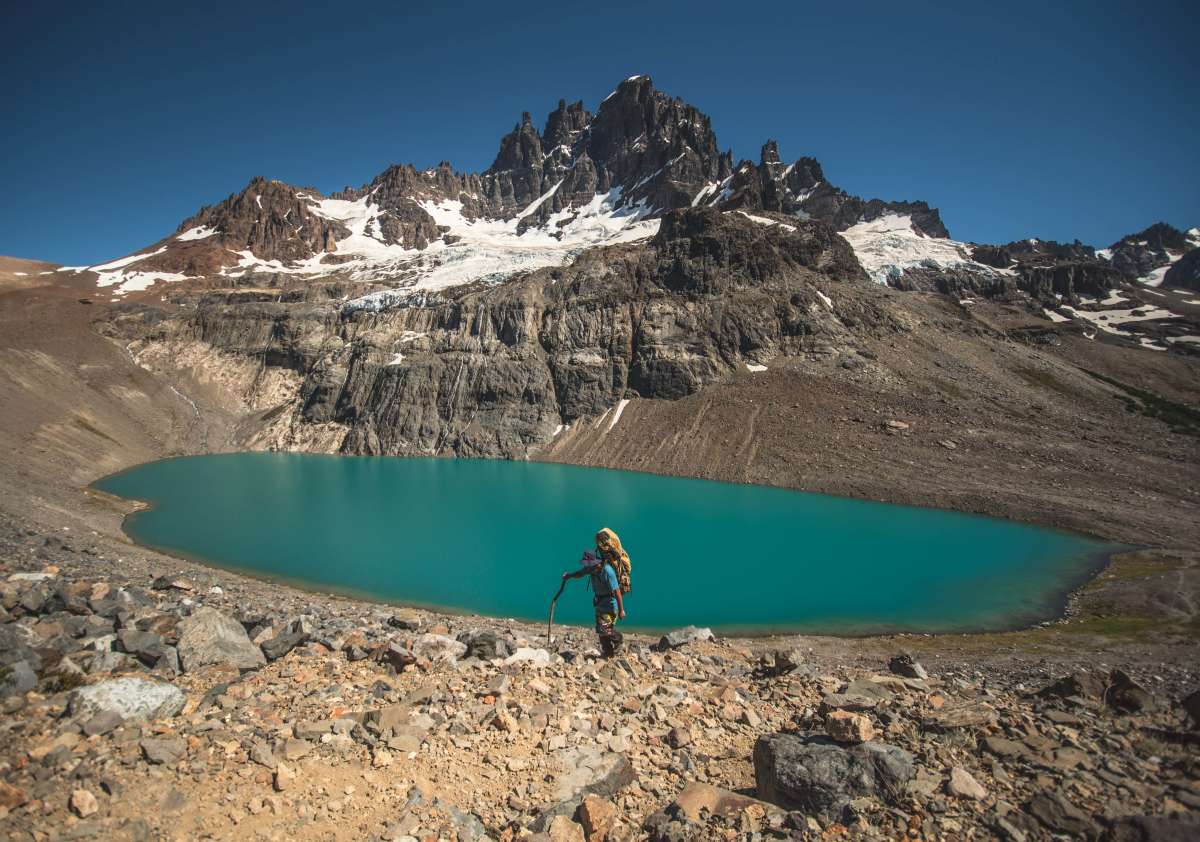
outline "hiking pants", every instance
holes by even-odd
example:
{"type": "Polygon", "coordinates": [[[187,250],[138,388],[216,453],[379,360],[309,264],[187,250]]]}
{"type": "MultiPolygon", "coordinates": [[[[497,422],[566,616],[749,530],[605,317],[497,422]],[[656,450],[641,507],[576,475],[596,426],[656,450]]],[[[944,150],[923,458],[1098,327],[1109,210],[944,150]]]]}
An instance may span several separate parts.
{"type": "Polygon", "coordinates": [[[615,630],[616,615],[601,607],[595,607],[595,626],[603,653],[607,656],[614,654],[621,645],[623,638],[620,632],[615,630]]]}

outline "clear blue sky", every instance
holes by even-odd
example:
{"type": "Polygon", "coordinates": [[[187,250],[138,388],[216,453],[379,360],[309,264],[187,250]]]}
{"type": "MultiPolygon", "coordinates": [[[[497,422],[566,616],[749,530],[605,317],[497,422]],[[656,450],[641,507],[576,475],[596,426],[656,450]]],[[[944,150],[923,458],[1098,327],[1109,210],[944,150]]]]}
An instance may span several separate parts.
{"type": "Polygon", "coordinates": [[[583,99],[591,111],[624,76],[648,72],[660,89],[687,99],[710,115],[722,147],[754,160],[764,139],[777,137],[784,159],[816,155],[832,182],[867,197],[923,199],[940,208],[953,236],[985,243],[1034,236],[1104,244],[1161,218],[1181,228],[1200,224],[1200,56],[1196,6],[1190,2],[856,3],[842,11],[827,3],[435,4],[404,12],[404,3],[242,3],[232,4],[7,4],[0,90],[5,128],[0,135],[0,253],[79,265],[122,255],[162,237],[203,204],[217,202],[259,174],[326,191],[364,183],[393,161],[429,166],[444,158],[462,170],[489,166],[500,138],[528,109],[539,125],[559,98],[583,99]]]}

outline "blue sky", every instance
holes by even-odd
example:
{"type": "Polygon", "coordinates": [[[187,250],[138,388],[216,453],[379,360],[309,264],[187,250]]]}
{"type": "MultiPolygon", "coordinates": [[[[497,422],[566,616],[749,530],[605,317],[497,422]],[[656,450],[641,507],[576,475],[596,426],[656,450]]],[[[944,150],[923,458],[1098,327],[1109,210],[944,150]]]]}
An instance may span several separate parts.
{"type": "Polygon", "coordinates": [[[926,200],[940,208],[953,237],[987,243],[1033,236],[1105,244],[1160,219],[1181,227],[1200,225],[1200,128],[1197,12],[1191,3],[859,3],[840,11],[825,3],[483,4],[314,4],[292,3],[182,4],[165,16],[166,4],[9,4],[0,76],[5,128],[0,135],[0,253],[81,265],[123,255],[163,237],[203,204],[217,202],[259,174],[328,191],[364,183],[393,161],[429,166],[444,158],[462,170],[489,166],[500,138],[527,109],[539,125],[559,98],[582,99],[591,111],[623,77],[648,72],[658,88],[687,99],[711,116],[721,147],[756,160],[763,140],[775,137],[785,158],[817,156],[831,182],[866,197],[926,200]]]}

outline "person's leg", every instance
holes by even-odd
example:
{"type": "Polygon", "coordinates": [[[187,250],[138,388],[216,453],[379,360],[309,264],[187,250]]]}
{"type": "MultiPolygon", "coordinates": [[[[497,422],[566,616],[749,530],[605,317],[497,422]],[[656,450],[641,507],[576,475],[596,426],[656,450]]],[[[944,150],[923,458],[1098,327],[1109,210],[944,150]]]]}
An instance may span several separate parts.
{"type": "Polygon", "coordinates": [[[616,615],[597,609],[595,613],[595,627],[598,635],[602,653],[607,657],[611,656],[616,650],[618,643],[614,626],[616,615]]]}

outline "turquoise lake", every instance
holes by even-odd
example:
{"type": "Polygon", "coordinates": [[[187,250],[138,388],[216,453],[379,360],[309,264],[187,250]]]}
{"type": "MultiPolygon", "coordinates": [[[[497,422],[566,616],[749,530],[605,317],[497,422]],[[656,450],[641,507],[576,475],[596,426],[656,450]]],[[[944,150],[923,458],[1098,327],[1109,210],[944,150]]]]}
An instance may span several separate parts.
{"type": "MultiPolygon", "coordinates": [[[[696,623],[729,632],[799,631],[848,634],[888,631],[962,631],[1020,627],[1058,615],[1067,593],[1087,580],[1114,547],[1087,537],[990,518],[769,488],[545,463],[264,453],[244,453],[171,459],[140,466],[94,483],[101,491],[154,504],[126,519],[126,532],[141,544],[229,569],[378,600],[544,622],[562,571],[573,569],[601,526],[614,528],[632,557],[634,591],[627,597],[627,627],[650,630],[696,623]]],[[[585,579],[569,583],[556,611],[556,622],[590,624],[591,606],[585,579]]]]}

